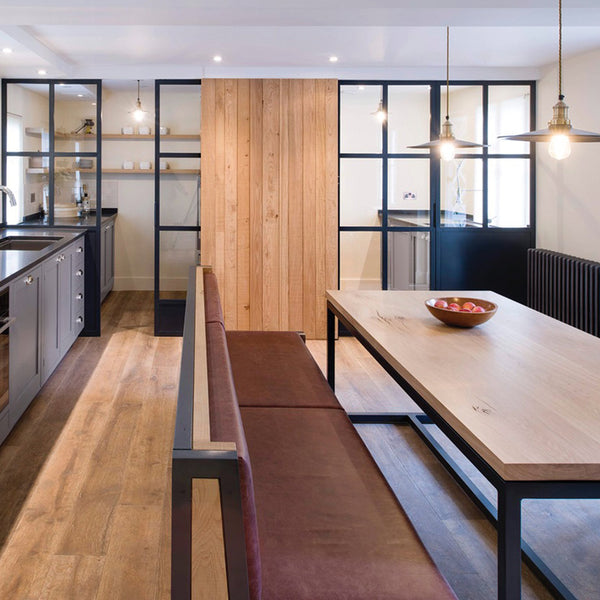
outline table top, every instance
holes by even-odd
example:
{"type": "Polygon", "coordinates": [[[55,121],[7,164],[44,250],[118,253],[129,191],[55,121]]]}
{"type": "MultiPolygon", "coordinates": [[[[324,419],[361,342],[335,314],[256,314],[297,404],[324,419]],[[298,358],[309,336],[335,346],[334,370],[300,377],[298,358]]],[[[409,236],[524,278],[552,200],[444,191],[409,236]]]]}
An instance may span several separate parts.
{"type": "Polygon", "coordinates": [[[486,291],[327,291],[327,300],[466,442],[505,480],[600,480],[600,339],[544,315],[500,295],[486,291]],[[426,298],[456,296],[487,299],[498,304],[498,311],[490,321],[471,329],[452,328],[441,323],[430,314],[424,305],[426,298]]]}

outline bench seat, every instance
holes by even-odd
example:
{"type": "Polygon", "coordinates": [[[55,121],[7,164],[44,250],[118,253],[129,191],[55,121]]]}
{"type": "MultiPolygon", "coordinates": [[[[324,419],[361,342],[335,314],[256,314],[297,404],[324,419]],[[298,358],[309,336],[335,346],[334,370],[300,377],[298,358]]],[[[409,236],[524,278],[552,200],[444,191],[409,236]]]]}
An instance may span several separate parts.
{"type": "Polygon", "coordinates": [[[227,331],[227,341],[239,406],[288,407],[307,407],[342,409],[334,394],[299,334],[294,332],[227,331]]]}
{"type": "Polygon", "coordinates": [[[259,408],[241,407],[241,414],[252,464],[262,570],[262,600],[432,600],[455,599],[454,595],[438,571],[356,431],[343,411],[314,408],[259,408]]]}

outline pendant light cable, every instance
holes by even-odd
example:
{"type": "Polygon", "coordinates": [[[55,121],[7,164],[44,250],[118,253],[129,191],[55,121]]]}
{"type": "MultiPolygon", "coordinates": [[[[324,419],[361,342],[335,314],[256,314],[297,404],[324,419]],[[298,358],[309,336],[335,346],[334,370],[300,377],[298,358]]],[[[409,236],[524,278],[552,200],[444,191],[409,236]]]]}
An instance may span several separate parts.
{"type": "Polygon", "coordinates": [[[559,88],[559,101],[564,99],[562,92],[562,0],[559,0],[558,7],[559,5],[559,51],[558,66],[559,88]]]}
{"type": "Polygon", "coordinates": [[[446,120],[449,120],[449,26],[447,26],[446,31],[447,42],[446,47],[446,76],[447,74],[446,83],[446,120]]]}

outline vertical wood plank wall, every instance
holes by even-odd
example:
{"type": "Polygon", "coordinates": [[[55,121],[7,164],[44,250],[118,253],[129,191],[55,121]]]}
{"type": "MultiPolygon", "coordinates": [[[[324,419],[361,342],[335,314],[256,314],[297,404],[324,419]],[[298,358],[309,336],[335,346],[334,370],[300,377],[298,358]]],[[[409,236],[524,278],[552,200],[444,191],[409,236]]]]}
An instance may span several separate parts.
{"type": "Polygon", "coordinates": [[[325,289],[337,288],[337,193],[338,119],[337,80],[289,80],[203,79],[202,85],[201,263],[212,265],[219,281],[226,326],[230,329],[276,330],[304,330],[309,338],[326,338],[326,314],[325,289]]]}

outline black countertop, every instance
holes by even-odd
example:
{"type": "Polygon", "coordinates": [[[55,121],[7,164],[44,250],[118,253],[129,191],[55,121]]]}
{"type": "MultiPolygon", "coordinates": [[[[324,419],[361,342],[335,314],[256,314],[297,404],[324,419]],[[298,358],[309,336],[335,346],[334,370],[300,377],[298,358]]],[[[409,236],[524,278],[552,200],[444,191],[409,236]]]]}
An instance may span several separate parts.
{"type": "MultiPolygon", "coordinates": [[[[54,227],[63,228],[68,228],[72,227],[81,228],[94,228],[96,225],[96,210],[91,210],[88,215],[80,217],[62,218],[54,218],[54,227]]],[[[35,215],[26,218],[26,220],[19,224],[18,227],[48,227],[48,218],[41,215],[35,215]]],[[[116,218],[117,214],[117,209],[102,209],[101,225],[116,218]]]]}
{"type": "Polygon", "coordinates": [[[67,230],[55,227],[32,232],[30,228],[13,227],[0,230],[0,242],[6,237],[59,237],[60,239],[40,250],[0,250],[0,287],[4,286],[21,275],[25,274],[49,257],[63,248],[79,237],[85,235],[85,230],[67,230]]]}

